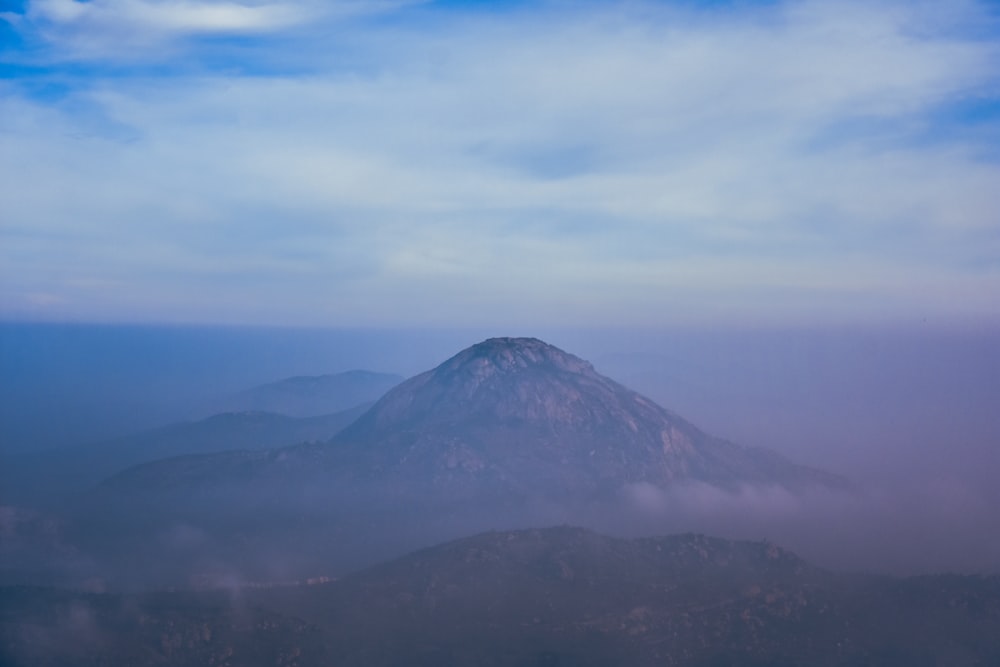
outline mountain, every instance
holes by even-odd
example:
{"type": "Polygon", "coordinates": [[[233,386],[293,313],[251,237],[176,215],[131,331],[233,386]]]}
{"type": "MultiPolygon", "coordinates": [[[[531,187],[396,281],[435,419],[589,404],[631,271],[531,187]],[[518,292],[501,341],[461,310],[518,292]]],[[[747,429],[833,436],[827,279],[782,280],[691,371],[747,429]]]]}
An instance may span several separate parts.
{"type": "Polygon", "coordinates": [[[767,542],[732,541],[691,534],[626,540],[611,538],[579,528],[566,526],[543,529],[489,532],[424,549],[334,581],[275,582],[244,586],[232,580],[221,590],[135,595],[93,594],[25,588],[0,588],[0,660],[6,665],[102,664],[163,665],[202,664],[335,664],[347,667],[403,665],[486,666],[540,665],[731,666],[851,666],[996,665],[1000,656],[1000,578],[967,576],[884,577],[836,574],[813,567],[788,551],[767,542]]]}
{"type": "Polygon", "coordinates": [[[297,376],[262,385],[240,392],[221,401],[218,411],[265,411],[297,417],[310,417],[341,411],[374,401],[405,379],[401,376],[362,370],[353,370],[341,373],[312,376],[297,376]]]}
{"type": "Polygon", "coordinates": [[[199,421],[178,423],[106,441],[52,450],[16,453],[5,456],[0,474],[0,502],[19,504],[49,504],[53,498],[64,498],[86,490],[109,476],[136,465],[156,460],[184,455],[205,454],[229,450],[254,450],[285,446],[308,441],[327,440],[362,414],[372,403],[368,403],[339,412],[306,418],[295,418],[278,414],[256,411],[217,414],[199,421]]]}
{"type": "Polygon", "coordinates": [[[613,493],[630,484],[645,483],[666,487],[681,481],[698,481],[729,489],[749,484],[779,485],[795,489],[813,485],[844,487],[845,481],[827,473],[797,465],[767,450],[742,446],[710,436],[682,418],[595,371],[590,363],[534,338],[494,338],[472,346],[435,368],[408,380],[389,392],[358,420],[335,436],[331,445],[355,469],[373,477],[395,477],[400,486],[423,480],[448,493],[479,494],[490,488],[512,493],[556,495],[613,493]]]}

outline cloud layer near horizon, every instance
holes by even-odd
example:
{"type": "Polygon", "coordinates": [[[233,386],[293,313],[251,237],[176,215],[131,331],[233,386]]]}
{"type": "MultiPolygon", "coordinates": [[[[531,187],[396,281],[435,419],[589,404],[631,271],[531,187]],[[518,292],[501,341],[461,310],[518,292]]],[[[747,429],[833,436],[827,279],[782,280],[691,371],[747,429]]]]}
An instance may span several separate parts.
{"type": "Polygon", "coordinates": [[[1000,45],[995,16],[977,2],[793,2],[712,6],[648,3],[520,6],[504,11],[406,3],[223,2],[128,0],[31,0],[20,13],[3,14],[14,45],[0,52],[0,193],[5,207],[0,226],[0,317],[319,324],[543,323],[659,325],[668,322],[817,323],[911,321],[995,321],[1000,281],[1000,45]]]}

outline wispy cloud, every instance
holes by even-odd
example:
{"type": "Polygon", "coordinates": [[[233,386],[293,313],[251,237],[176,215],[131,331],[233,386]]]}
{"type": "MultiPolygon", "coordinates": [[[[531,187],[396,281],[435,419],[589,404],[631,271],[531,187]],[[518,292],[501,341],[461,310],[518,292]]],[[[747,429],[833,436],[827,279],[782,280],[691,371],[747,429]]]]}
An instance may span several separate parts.
{"type": "Polygon", "coordinates": [[[997,148],[1000,41],[987,8],[977,3],[797,2],[707,10],[663,4],[526,7],[501,13],[412,6],[374,20],[319,17],[313,5],[222,5],[137,2],[48,2],[27,12],[65,12],[47,23],[74,31],[63,46],[51,31],[44,76],[7,82],[0,97],[0,192],[5,200],[4,308],[16,313],[21,294],[63,294],[104,317],[154,317],[157,304],[177,318],[210,318],[212,300],[230,303],[232,320],[284,317],[321,324],[342,317],[364,322],[419,318],[659,322],[665,318],[872,319],[891,317],[991,318],[1000,284],[999,183],[997,148]],[[265,31],[282,39],[227,45],[186,42],[155,70],[121,71],[121,54],[91,49],[95,69],[83,75],[50,70],[61,55],[127,24],[174,37],[204,31],[265,31]],[[96,297],[69,285],[74,279],[121,286],[96,297]],[[955,119],[950,109],[971,107],[986,111],[976,125],[955,119]]]}
{"type": "Polygon", "coordinates": [[[57,26],[71,26],[81,30],[131,30],[166,33],[213,32],[252,32],[278,30],[300,22],[305,18],[304,12],[293,6],[274,4],[250,5],[228,2],[153,0],[92,0],[86,3],[75,0],[37,0],[31,4],[30,19],[44,21],[57,26]]]}
{"type": "Polygon", "coordinates": [[[5,18],[27,32],[31,33],[48,46],[47,57],[57,60],[113,61],[177,57],[179,41],[200,37],[247,36],[279,34],[311,22],[336,20],[382,12],[400,5],[392,0],[337,0],[327,3],[310,0],[246,1],[202,0],[30,0],[23,15],[8,13],[5,18]]]}

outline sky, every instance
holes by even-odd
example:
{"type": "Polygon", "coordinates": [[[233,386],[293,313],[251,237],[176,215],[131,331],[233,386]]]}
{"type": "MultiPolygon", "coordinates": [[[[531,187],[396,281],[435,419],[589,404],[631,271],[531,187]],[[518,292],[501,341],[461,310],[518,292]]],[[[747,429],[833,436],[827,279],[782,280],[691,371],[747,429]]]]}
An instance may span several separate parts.
{"type": "Polygon", "coordinates": [[[995,326],[1000,314],[1000,4],[977,0],[508,2],[373,0],[0,0],[0,319],[33,321],[378,326],[607,325],[874,325],[921,322],[944,326],[995,326]]]}

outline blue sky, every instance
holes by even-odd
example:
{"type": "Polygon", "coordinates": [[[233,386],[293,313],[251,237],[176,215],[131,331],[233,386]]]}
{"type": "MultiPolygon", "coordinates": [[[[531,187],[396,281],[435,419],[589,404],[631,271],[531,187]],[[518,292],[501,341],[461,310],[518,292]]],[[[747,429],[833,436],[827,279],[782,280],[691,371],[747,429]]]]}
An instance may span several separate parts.
{"type": "Polygon", "coordinates": [[[1000,15],[995,2],[951,1],[514,2],[105,0],[0,0],[0,319],[114,322],[180,322],[359,326],[698,325],[830,325],[929,322],[947,326],[1000,324],[1000,15]]]}

